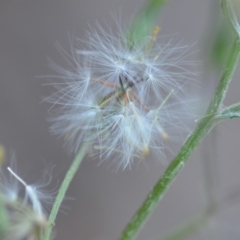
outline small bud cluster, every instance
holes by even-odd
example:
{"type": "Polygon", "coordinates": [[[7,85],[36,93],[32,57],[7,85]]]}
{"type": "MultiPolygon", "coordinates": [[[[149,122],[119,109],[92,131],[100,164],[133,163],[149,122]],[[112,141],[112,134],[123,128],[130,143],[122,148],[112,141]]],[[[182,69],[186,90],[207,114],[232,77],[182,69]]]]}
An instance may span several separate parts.
{"type": "Polygon", "coordinates": [[[71,44],[71,55],[64,52],[70,67],[67,71],[56,64],[51,63],[51,67],[60,74],[52,76],[64,80],[53,84],[57,91],[46,100],[58,106],[51,130],[56,134],[64,135],[71,147],[76,151],[85,140],[89,143],[102,160],[111,157],[117,159],[118,167],[126,168],[131,166],[133,159],[143,159],[151,153],[158,153],[159,157],[164,156],[165,141],[173,138],[174,133],[178,132],[181,121],[187,114],[185,102],[183,98],[183,86],[191,73],[184,67],[190,63],[184,59],[188,47],[171,46],[171,41],[160,46],[157,42],[157,36],[160,29],[156,26],[153,30],[152,35],[142,40],[138,46],[132,45],[126,35],[120,28],[116,34],[106,32],[98,25],[98,31],[94,30],[88,33],[88,40],[84,42],[77,39],[77,46],[71,44]],[[171,137],[168,132],[174,132],[171,137]]]}

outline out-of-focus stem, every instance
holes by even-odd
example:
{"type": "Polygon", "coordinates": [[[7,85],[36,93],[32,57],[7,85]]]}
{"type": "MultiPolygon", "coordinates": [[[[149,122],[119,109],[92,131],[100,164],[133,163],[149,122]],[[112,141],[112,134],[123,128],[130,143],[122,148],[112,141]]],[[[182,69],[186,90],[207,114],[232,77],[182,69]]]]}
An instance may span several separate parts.
{"type": "Polygon", "coordinates": [[[194,219],[193,219],[174,231],[163,237],[156,239],[157,240],[186,240],[190,238],[193,234],[196,234],[196,232],[201,230],[202,228],[208,224],[209,217],[207,212],[203,212],[205,213],[201,215],[194,219]]]}
{"type": "Polygon", "coordinates": [[[82,161],[86,155],[87,154],[88,144],[84,143],[76,156],[67,172],[63,181],[59,189],[58,194],[55,201],[49,217],[49,223],[52,223],[46,230],[43,235],[43,240],[49,240],[51,236],[51,232],[53,223],[54,223],[60,207],[63,200],[71,182],[77,171],[82,161]]]}
{"type": "Polygon", "coordinates": [[[9,222],[8,223],[8,219],[9,221],[7,213],[2,200],[0,195],[0,239],[3,239],[4,240],[6,236],[8,226],[9,222]]]}

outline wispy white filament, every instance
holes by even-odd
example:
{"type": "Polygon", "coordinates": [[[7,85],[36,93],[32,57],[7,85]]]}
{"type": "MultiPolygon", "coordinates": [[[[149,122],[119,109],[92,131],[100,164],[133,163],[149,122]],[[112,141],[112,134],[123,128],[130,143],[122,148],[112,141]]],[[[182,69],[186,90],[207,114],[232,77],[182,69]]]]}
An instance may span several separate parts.
{"type": "Polygon", "coordinates": [[[71,55],[64,52],[70,69],[66,70],[51,62],[51,66],[58,74],[51,77],[62,79],[64,81],[52,85],[58,90],[46,100],[57,106],[51,130],[57,134],[62,135],[76,152],[84,140],[88,141],[92,146],[94,150],[100,157],[102,161],[111,157],[118,160],[118,166],[130,167],[134,159],[143,159],[151,153],[157,152],[164,156],[165,142],[180,131],[179,127],[182,123],[183,115],[186,119],[189,114],[186,110],[183,89],[185,82],[190,79],[190,71],[185,67],[190,64],[185,58],[188,47],[182,46],[173,46],[171,40],[164,44],[158,44],[157,39],[158,28],[154,28],[152,36],[146,37],[139,46],[131,46],[122,29],[118,29],[117,33],[107,33],[98,25],[98,31],[92,29],[88,34],[87,41],[76,40],[76,46],[71,44],[71,55]]]}
{"type": "Polygon", "coordinates": [[[37,214],[41,215],[43,213],[42,210],[41,204],[36,193],[35,189],[31,186],[29,185],[21,178],[9,167],[7,167],[8,171],[21,183],[22,183],[26,190],[26,199],[30,198],[29,199],[31,200],[33,207],[37,214]]]}

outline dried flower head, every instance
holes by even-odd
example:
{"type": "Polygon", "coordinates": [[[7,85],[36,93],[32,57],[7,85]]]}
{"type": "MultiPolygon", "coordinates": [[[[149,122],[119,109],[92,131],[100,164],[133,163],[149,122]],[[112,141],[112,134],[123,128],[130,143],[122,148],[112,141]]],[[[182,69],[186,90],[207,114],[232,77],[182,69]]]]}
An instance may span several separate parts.
{"type": "Polygon", "coordinates": [[[160,30],[157,26],[153,30],[152,35],[142,40],[142,45],[132,46],[125,33],[118,26],[118,33],[111,32],[107,33],[99,25],[97,30],[92,29],[87,35],[87,41],[76,40],[77,45],[71,44],[71,55],[64,52],[71,69],[66,70],[51,62],[51,67],[60,74],[52,76],[65,80],[54,85],[58,91],[46,100],[58,106],[56,113],[58,115],[52,119],[54,123],[50,129],[56,134],[64,135],[71,147],[76,151],[83,141],[87,141],[100,156],[102,160],[108,158],[113,154],[118,158],[118,166],[125,168],[130,166],[134,158],[143,159],[151,152],[156,152],[164,156],[163,151],[166,141],[170,138],[168,130],[178,131],[179,123],[186,112],[183,108],[185,103],[181,97],[184,80],[189,79],[190,72],[184,67],[190,63],[184,60],[188,47],[171,46],[171,41],[161,45],[157,43],[157,36],[160,30]]]}
{"type": "Polygon", "coordinates": [[[16,172],[16,163],[13,158],[11,162],[11,167],[1,168],[0,175],[0,198],[4,205],[7,212],[9,223],[6,239],[9,240],[13,239],[18,240],[26,239],[29,240],[36,240],[40,239],[40,235],[42,232],[49,224],[47,220],[45,212],[43,208],[43,202],[46,203],[52,202],[52,195],[43,192],[41,189],[46,186],[49,182],[39,185],[30,185],[25,182],[16,172]]]}

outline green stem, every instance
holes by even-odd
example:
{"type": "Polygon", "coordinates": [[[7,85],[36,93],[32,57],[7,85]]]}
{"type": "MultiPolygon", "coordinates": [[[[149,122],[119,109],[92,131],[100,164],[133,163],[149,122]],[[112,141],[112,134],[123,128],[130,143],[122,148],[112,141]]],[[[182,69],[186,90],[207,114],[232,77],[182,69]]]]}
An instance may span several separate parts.
{"type": "Polygon", "coordinates": [[[226,208],[230,206],[229,202],[235,200],[239,200],[240,192],[239,187],[235,187],[237,188],[231,189],[228,193],[227,195],[223,196],[216,201],[216,198],[215,200],[210,202],[209,206],[202,212],[202,214],[191,220],[182,225],[175,230],[170,232],[170,233],[163,237],[158,238],[155,240],[185,240],[187,239],[198,231],[200,231],[211,222],[212,218],[214,217],[215,213],[218,213],[222,211],[226,211],[226,208]]]}
{"type": "Polygon", "coordinates": [[[0,239],[5,239],[9,223],[9,221],[7,213],[1,197],[0,195],[0,239]]]}
{"type": "Polygon", "coordinates": [[[231,50],[224,69],[218,85],[214,96],[206,114],[210,115],[211,114],[213,115],[217,113],[218,108],[221,107],[222,102],[225,98],[229,83],[232,78],[236,68],[238,62],[240,47],[240,41],[238,37],[237,36],[232,45],[231,50]]]}
{"type": "Polygon", "coordinates": [[[240,103],[239,102],[230,106],[226,109],[222,112],[224,113],[225,111],[234,112],[240,112],[240,103]]]}
{"type": "Polygon", "coordinates": [[[143,203],[124,230],[121,235],[119,239],[122,240],[131,240],[135,238],[150,215],[154,210],[172,183],[176,178],[184,165],[187,161],[189,157],[194,151],[200,143],[204,137],[211,129],[216,123],[215,116],[225,97],[227,89],[236,68],[238,62],[240,51],[240,43],[238,38],[236,38],[232,45],[227,61],[216,90],[205,116],[199,123],[191,135],[190,135],[178,154],[171,163],[163,175],[156,184],[143,203]]]}
{"type": "Polygon", "coordinates": [[[211,202],[204,210],[201,214],[189,221],[184,224],[179,228],[172,232],[171,232],[164,237],[163,238],[159,238],[156,240],[185,240],[187,239],[198,231],[202,230],[202,228],[207,226],[212,219],[214,215],[219,209],[219,203],[215,201],[213,202],[211,202]]]}
{"type": "Polygon", "coordinates": [[[209,220],[208,213],[206,212],[202,215],[201,215],[194,219],[184,224],[181,228],[177,229],[166,236],[162,238],[158,238],[157,240],[185,240],[192,236],[194,234],[202,229],[202,227],[207,225],[209,220]]]}
{"type": "Polygon", "coordinates": [[[222,6],[223,12],[225,15],[229,22],[233,32],[238,36],[240,36],[240,28],[237,17],[235,13],[235,11],[231,1],[233,0],[222,0],[222,6]]]}
{"type": "MultiPolygon", "coordinates": [[[[54,223],[58,212],[60,207],[63,200],[71,182],[77,171],[82,161],[86,155],[87,154],[88,146],[85,142],[83,145],[76,156],[67,172],[63,181],[59,189],[58,194],[56,198],[52,209],[49,218],[49,223],[54,223]]],[[[52,226],[49,226],[46,230],[44,234],[43,240],[49,240],[51,235],[52,226]]]]}
{"type": "Polygon", "coordinates": [[[221,118],[221,120],[226,119],[240,118],[240,112],[236,113],[237,112],[227,112],[229,113],[219,115],[217,118],[220,120],[221,118]]]}
{"type": "Polygon", "coordinates": [[[220,120],[221,120],[229,118],[231,119],[234,118],[239,118],[240,116],[240,103],[235,103],[237,104],[234,104],[230,106],[225,109],[215,117],[220,120]]]}

